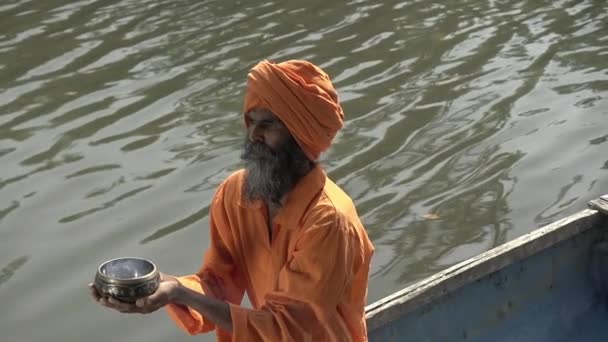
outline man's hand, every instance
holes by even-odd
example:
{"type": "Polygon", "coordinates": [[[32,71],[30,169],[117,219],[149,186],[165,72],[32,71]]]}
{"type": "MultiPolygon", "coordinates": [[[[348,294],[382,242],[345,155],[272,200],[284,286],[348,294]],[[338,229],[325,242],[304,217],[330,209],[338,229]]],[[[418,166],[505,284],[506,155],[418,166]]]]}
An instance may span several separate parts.
{"type": "Polygon", "coordinates": [[[113,298],[100,295],[96,290],[92,283],[89,284],[91,295],[95,301],[104,306],[118,311],[124,313],[138,313],[145,314],[153,312],[166,305],[172,302],[175,294],[180,285],[175,277],[161,273],[161,281],[159,287],[156,292],[146,297],[138,299],[135,304],[122,302],[113,298]]]}

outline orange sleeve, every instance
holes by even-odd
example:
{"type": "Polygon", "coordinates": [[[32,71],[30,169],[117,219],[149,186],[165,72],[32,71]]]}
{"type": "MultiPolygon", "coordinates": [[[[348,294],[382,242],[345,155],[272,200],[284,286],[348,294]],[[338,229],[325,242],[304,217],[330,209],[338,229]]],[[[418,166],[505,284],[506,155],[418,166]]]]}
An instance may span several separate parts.
{"type": "MultiPolygon", "coordinates": [[[[245,286],[240,273],[235,263],[227,243],[230,238],[225,232],[229,231],[229,227],[225,227],[227,221],[224,206],[223,186],[220,186],[213,200],[210,215],[210,246],[206,253],[203,265],[196,274],[176,278],[182,285],[196,292],[203,294],[234,304],[240,304],[243,298],[245,286]]],[[[207,332],[215,329],[215,325],[211,322],[206,321],[200,313],[193,309],[182,305],[170,304],[165,307],[168,313],[178,326],[191,335],[207,332]]]]}
{"type": "Polygon", "coordinates": [[[248,309],[235,305],[230,305],[233,325],[233,341],[352,341],[352,336],[339,312],[338,307],[353,279],[357,261],[362,258],[361,245],[348,228],[344,220],[334,214],[327,213],[318,216],[312,225],[304,226],[305,231],[296,243],[295,251],[279,274],[278,290],[266,295],[264,305],[259,309],[248,309]]]}

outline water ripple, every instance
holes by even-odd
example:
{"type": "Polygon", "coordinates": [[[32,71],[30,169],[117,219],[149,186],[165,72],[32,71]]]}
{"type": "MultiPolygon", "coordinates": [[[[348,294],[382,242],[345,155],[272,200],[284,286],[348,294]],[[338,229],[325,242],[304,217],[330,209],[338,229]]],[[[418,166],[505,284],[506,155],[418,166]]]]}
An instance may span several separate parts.
{"type": "MultiPolygon", "coordinates": [[[[0,325],[0,331],[25,331],[23,322],[40,322],[25,335],[26,341],[47,338],[47,332],[64,324],[96,339],[89,317],[66,304],[73,298],[67,286],[49,278],[41,285],[56,290],[51,297],[32,296],[34,275],[53,271],[77,282],[94,267],[95,259],[121,254],[155,255],[164,263],[186,273],[196,268],[205,243],[209,201],[219,182],[240,166],[239,155],[243,140],[242,99],[247,71],[261,59],[307,58],[321,66],[332,76],[345,111],[346,125],[322,161],[332,178],[353,196],[376,248],[369,295],[371,301],[468,257],[484,251],[584,207],[587,200],[608,189],[608,162],[605,157],[608,98],[607,30],[608,6],[605,1],[565,0],[552,2],[506,1],[431,2],[418,0],[326,2],[147,0],[9,1],[0,4],[0,235],[0,258],[7,260],[0,273],[4,305],[13,311],[0,325]],[[32,313],[31,303],[12,298],[35,298],[38,311],[32,313]],[[26,261],[30,271],[13,276],[26,261]]],[[[103,338],[142,340],[140,333],[112,318],[98,316],[93,321],[116,327],[103,338]]],[[[178,340],[157,325],[150,340],[178,340]]]]}

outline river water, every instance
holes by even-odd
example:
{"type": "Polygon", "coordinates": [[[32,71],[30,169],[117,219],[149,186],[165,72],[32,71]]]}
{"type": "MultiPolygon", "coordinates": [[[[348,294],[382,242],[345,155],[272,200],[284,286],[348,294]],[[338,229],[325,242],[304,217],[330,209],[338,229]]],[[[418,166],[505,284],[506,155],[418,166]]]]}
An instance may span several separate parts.
{"type": "Polygon", "coordinates": [[[346,125],[322,161],[329,175],[353,197],[377,250],[368,292],[370,302],[456,263],[586,207],[587,201],[608,191],[608,3],[604,0],[540,1],[317,1],[83,0],[1,0],[0,17],[0,341],[58,341],[194,341],[174,327],[162,312],[146,316],[131,316],[114,313],[92,304],[86,288],[100,262],[117,256],[128,255],[152,258],[164,272],[183,274],[197,270],[207,243],[208,206],[215,187],[238,166],[243,134],[240,110],[247,71],[259,60],[308,59],[323,67],[332,77],[346,112],[346,125]]]}

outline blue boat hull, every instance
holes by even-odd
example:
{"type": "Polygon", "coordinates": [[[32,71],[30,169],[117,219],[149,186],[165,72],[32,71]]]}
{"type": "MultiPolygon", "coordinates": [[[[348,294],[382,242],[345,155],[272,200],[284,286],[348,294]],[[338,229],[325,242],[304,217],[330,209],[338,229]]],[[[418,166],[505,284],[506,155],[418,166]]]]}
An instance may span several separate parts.
{"type": "Polygon", "coordinates": [[[511,246],[463,264],[444,274],[411,287],[403,293],[368,308],[369,341],[490,341],[494,342],[505,341],[608,341],[608,309],[606,297],[606,284],[608,277],[608,248],[599,248],[598,242],[605,240],[608,227],[605,219],[596,212],[588,210],[583,214],[526,240],[518,241],[511,246]]]}

